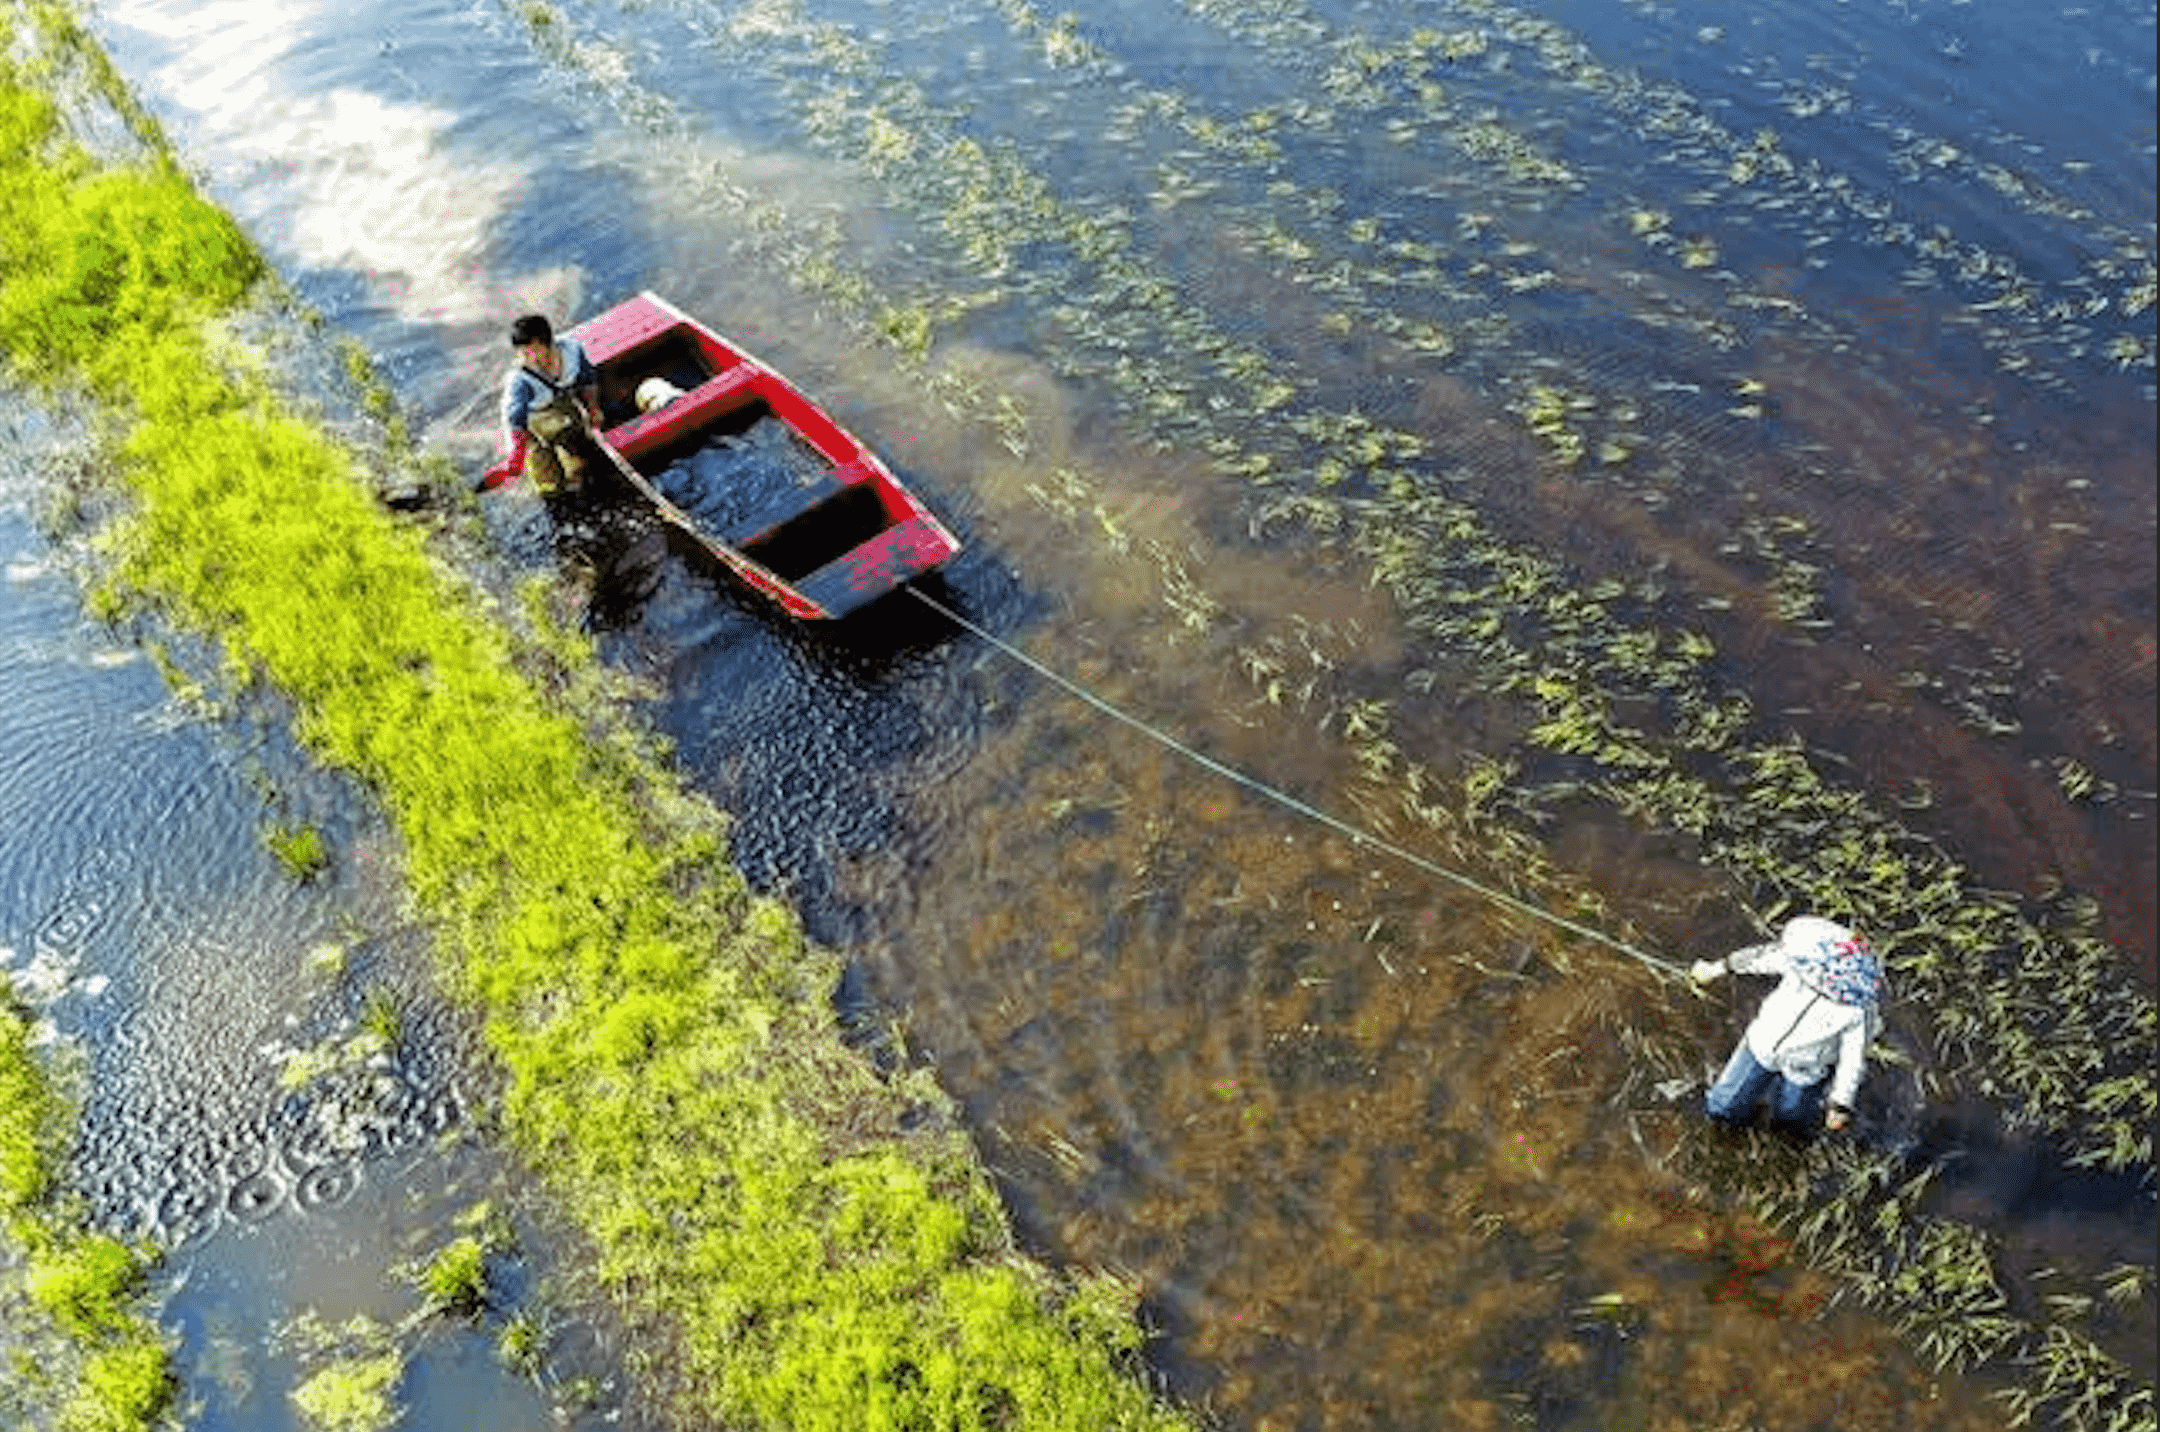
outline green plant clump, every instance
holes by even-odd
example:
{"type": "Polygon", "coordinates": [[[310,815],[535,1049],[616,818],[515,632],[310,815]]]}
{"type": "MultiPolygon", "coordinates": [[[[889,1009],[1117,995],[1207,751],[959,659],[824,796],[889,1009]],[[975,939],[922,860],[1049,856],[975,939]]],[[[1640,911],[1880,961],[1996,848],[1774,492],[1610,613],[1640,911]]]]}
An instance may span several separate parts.
{"type": "Polygon", "coordinates": [[[290,826],[279,824],[264,832],[264,841],[283,866],[296,880],[307,881],[322,873],[329,866],[330,856],[320,833],[313,825],[290,826]]]}
{"type": "Polygon", "coordinates": [[[294,1389],[290,1398],[308,1432],[383,1432],[394,1424],[399,1413],[393,1394],[403,1370],[402,1358],[394,1352],[333,1362],[312,1374],[294,1389]]]}
{"type": "Polygon", "coordinates": [[[51,1417],[64,1432],[139,1432],[157,1425],[172,1401],[175,1388],[167,1347],[142,1306],[147,1264],[144,1254],[110,1238],[85,1232],[77,1213],[61,1195],[55,1174],[72,1114],[32,1049],[29,1014],[10,997],[0,999],[0,1230],[18,1255],[0,1278],[0,1328],[18,1348],[36,1347],[51,1353],[19,1358],[15,1375],[0,1392],[0,1414],[22,1421],[51,1417]],[[23,1325],[31,1313],[42,1325],[23,1325]]]}
{"type": "Polygon", "coordinates": [[[508,1080],[504,1125],[591,1237],[603,1278],[663,1352],[692,1421],[749,1427],[1145,1428],[1187,1425],[1134,1376],[1133,1291],[1121,1282],[1063,1279],[1018,1254],[980,1159],[946,1119],[934,1085],[888,1083],[840,1042],[828,999],[838,965],[717,858],[716,825],[655,766],[596,743],[524,673],[512,634],[477,615],[473,595],[371,501],[352,455],[222,363],[209,321],[238,303],[265,269],[252,247],[164,156],[102,169],[67,142],[53,108],[11,71],[0,84],[0,185],[18,222],[0,237],[0,343],[19,372],[50,384],[79,383],[126,423],[115,454],[139,505],[114,536],[116,590],[226,644],[230,666],[285,692],[310,749],[371,785],[404,839],[410,885],[433,918],[451,983],[478,1006],[508,1080]]]}
{"type": "Polygon", "coordinates": [[[418,1272],[417,1283],[432,1308],[455,1317],[476,1318],[488,1305],[488,1279],[485,1248],[477,1237],[467,1235],[454,1240],[442,1249],[418,1272]]]}

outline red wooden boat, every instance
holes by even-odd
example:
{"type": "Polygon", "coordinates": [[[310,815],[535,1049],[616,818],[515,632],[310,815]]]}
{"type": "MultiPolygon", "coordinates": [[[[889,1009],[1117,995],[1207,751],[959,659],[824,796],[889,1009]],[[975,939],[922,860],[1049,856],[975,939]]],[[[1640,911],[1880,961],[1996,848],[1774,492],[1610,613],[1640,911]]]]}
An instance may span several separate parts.
{"type": "Polygon", "coordinates": [[[645,292],[572,329],[599,371],[604,428],[598,445],[627,483],[731,570],[800,619],[837,618],[949,560],[962,545],[872,452],[786,379],[653,293],[645,292]]]}

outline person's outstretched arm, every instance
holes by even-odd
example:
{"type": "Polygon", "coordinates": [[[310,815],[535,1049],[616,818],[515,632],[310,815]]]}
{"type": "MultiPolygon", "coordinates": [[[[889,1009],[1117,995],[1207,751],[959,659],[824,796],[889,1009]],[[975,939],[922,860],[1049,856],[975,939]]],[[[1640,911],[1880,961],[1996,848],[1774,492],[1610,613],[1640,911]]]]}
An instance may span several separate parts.
{"type": "Polygon", "coordinates": [[[1708,984],[1729,972],[1752,974],[1782,974],[1787,969],[1782,942],[1774,941],[1746,947],[1718,960],[1699,960],[1690,965],[1690,977],[1698,984],[1708,984]]]}
{"type": "Polygon", "coordinates": [[[1827,1101],[1826,1127],[1832,1130],[1842,1129],[1849,1122],[1857,1091],[1865,1070],[1866,1051],[1870,1034],[1870,1021],[1864,1014],[1849,1026],[1840,1039],[1838,1056],[1827,1101]]]}

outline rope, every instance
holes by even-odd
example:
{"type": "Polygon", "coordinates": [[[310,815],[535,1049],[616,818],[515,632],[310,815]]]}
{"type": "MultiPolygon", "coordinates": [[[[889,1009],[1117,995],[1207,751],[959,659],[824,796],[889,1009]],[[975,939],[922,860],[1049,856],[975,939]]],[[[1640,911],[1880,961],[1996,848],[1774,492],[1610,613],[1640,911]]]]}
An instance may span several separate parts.
{"type": "Polygon", "coordinates": [[[1602,945],[1639,962],[1663,978],[1678,979],[1686,977],[1677,965],[1649,954],[1624,941],[1519,898],[1384,839],[1209,756],[1122,709],[911,585],[907,590],[925,605],[1098,711],[1134,729],[1169,750],[1251,792],[1333,830],[1360,846],[1383,852],[1426,873],[1445,880],[1508,909],[1602,945]]]}

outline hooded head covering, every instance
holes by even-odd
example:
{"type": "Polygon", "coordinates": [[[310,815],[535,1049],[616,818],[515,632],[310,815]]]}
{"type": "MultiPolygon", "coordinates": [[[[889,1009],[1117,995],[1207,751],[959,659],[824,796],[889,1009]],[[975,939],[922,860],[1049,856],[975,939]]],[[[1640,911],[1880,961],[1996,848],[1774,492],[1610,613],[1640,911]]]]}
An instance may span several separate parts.
{"type": "Polygon", "coordinates": [[[1863,937],[1831,921],[1816,917],[1801,917],[1788,922],[1781,935],[1781,943],[1792,968],[1809,987],[1841,1005],[1866,1006],[1878,1004],[1886,994],[1886,983],[1878,957],[1863,937]]]}

